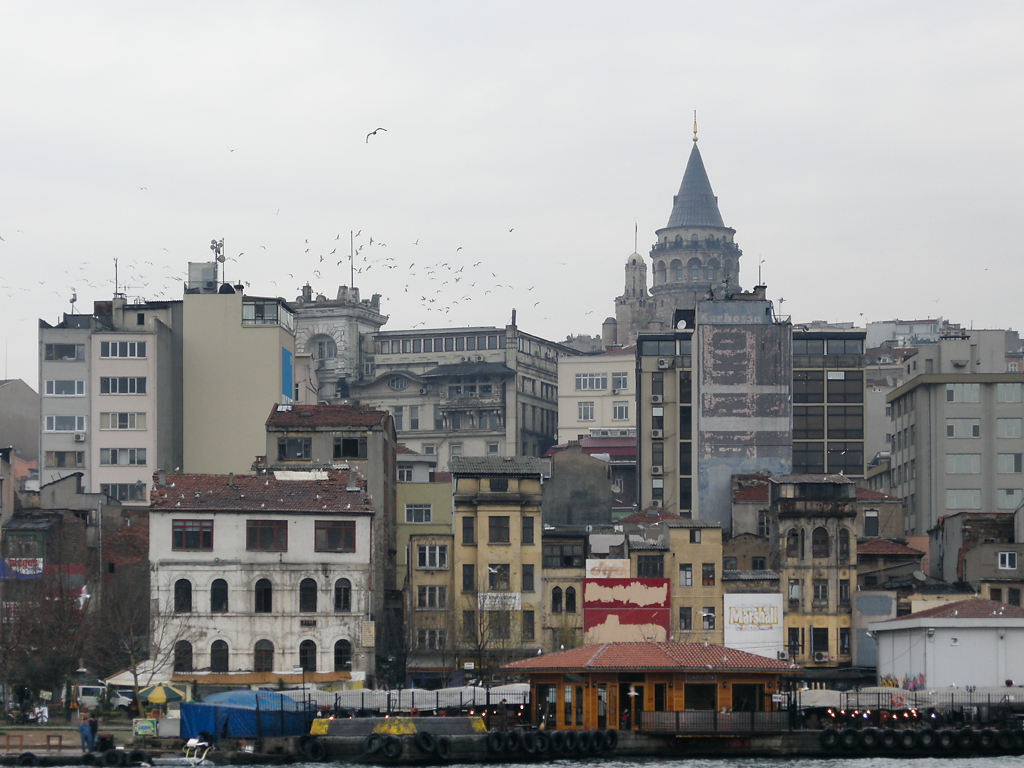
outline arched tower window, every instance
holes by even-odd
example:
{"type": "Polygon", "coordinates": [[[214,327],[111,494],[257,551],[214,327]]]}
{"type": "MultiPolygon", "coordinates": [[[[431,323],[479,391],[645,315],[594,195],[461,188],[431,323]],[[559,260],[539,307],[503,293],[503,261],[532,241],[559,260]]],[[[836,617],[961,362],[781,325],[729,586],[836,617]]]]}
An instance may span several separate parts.
{"type": "Polygon", "coordinates": [[[848,562],[850,558],[850,544],[851,538],[849,529],[845,527],[841,527],[839,533],[839,543],[838,541],[839,550],[838,554],[840,562],[848,562]]]}
{"type": "Polygon", "coordinates": [[[192,611],[192,586],[190,581],[186,579],[180,579],[175,582],[174,586],[173,605],[175,613],[188,613],[192,611]]]}
{"type": "Polygon", "coordinates": [[[311,640],[305,640],[300,643],[299,650],[299,664],[305,672],[315,672],[317,668],[317,648],[315,643],[311,640]]]}
{"type": "Polygon", "coordinates": [[[274,646],[272,642],[264,639],[256,642],[254,649],[254,659],[253,668],[255,672],[269,672],[273,671],[274,661],[274,646]]]}
{"type": "Polygon", "coordinates": [[[300,581],[299,592],[299,611],[308,613],[317,611],[317,593],[318,589],[316,581],[311,578],[307,578],[300,581]]]}
{"type": "Polygon", "coordinates": [[[830,556],[831,544],[830,537],[827,531],[824,527],[820,526],[814,529],[812,533],[812,557],[817,558],[826,558],[830,556]]]}
{"type": "Polygon", "coordinates": [[[576,613],[576,592],[574,587],[566,587],[564,595],[564,604],[566,613],[576,613]]]}
{"type": "Polygon", "coordinates": [[[562,613],[562,589],[557,586],[553,588],[551,595],[551,613],[562,613]]]}
{"type": "Polygon", "coordinates": [[[223,640],[217,640],[212,643],[210,653],[210,666],[211,672],[229,672],[229,648],[227,643],[223,640]]]}
{"type": "Polygon", "coordinates": [[[655,285],[663,285],[666,281],[666,265],[664,261],[659,261],[655,263],[654,272],[654,281],[655,285]]]}
{"type": "Polygon", "coordinates": [[[333,359],[337,357],[337,348],[333,339],[326,335],[316,335],[310,339],[308,346],[308,350],[314,359],[318,361],[333,359]]]}
{"type": "Polygon", "coordinates": [[[265,578],[261,578],[255,583],[254,596],[255,600],[254,609],[254,613],[270,613],[272,610],[272,586],[270,581],[265,578]]]}
{"type": "Polygon", "coordinates": [[[229,607],[228,596],[228,586],[226,580],[222,579],[216,579],[211,583],[210,598],[211,605],[210,609],[212,613],[226,613],[229,607]]]}
{"type": "Polygon", "coordinates": [[[683,266],[681,260],[675,259],[670,263],[671,278],[672,282],[681,282],[683,279],[683,266]]]}
{"type": "Polygon", "coordinates": [[[786,539],[786,557],[800,557],[800,539],[798,530],[796,528],[792,528],[787,532],[786,539]]]}
{"type": "Polygon", "coordinates": [[[352,590],[350,580],[342,578],[335,581],[334,594],[334,610],[337,612],[351,612],[352,608],[352,590]]]}
{"type": "Polygon", "coordinates": [[[173,654],[173,672],[191,672],[193,669],[193,656],[192,645],[187,641],[182,640],[175,643],[173,654]]]}
{"type": "Polygon", "coordinates": [[[694,258],[688,262],[689,280],[692,282],[696,282],[700,281],[702,268],[701,263],[698,259],[694,258]]]}
{"type": "Polygon", "coordinates": [[[334,672],[347,671],[351,670],[351,643],[346,640],[338,640],[334,646],[334,672]]]}

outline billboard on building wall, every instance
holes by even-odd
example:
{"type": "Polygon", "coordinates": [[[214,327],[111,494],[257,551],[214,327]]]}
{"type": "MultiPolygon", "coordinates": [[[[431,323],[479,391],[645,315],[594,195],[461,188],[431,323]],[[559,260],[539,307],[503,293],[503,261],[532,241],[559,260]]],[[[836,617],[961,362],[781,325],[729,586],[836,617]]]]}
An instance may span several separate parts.
{"type": "Polygon", "coordinates": [[[610,578],[630,578],[630,560],[622,558],[616,559],[603,558],[605,559],[587,559],[585,569],[585,578],[589,579],[610,578]]]}
{"type": "Polygon", "coordinates": [[[724,645],[728,647],[771,658],[778,658],[778,653],[784,650],[783,597],[782,593],[749,593],[745,594],[727,594],[723,595],[724,609],[724,645]]]}
{"type": "Polygon", "coordinates": [[[583,584],[583,617],[584,643],[665,641],[669,638],[670,616],[670,601],[669,578],[585,578],[583,584]]]}
{"type": "Polygon", "coordinates": [[[26,557],[9,557],[0,561],[0,578],[11,579],[40,578],[44,571],[44,558],[26,557]]]}

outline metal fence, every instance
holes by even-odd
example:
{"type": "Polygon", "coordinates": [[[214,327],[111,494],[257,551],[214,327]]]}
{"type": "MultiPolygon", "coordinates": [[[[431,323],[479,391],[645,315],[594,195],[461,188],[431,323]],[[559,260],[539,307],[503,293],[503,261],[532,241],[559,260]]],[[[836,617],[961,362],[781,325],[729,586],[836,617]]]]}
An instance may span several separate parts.
{"type": "Polygon", "coordinates": [[[524,706],[529,704],[529,686],[500,686],[492,687],[464,686],[464,687],[435,690],[415,689],[375,690],[368,689],[339,691],[307,690],[304,694],[296,689],[284,692],[300,701],[302,696],[309,701],[309,706],[315,709],[338,711],[349,711],[378,714],[409,712],[416,710],[422,712],[464,710],[497,706],[503,699],[508,706],[524,706]]]}
{"type": "Polygon", "coordinates": [[[689,710],[678,712],[642,712],[640,719],[640,731],[667,733],[702,733],[733,734],[779,732],[791,730],[792,717],[789,711],[755,712],[721,712],[713,710],[689,710]]]}

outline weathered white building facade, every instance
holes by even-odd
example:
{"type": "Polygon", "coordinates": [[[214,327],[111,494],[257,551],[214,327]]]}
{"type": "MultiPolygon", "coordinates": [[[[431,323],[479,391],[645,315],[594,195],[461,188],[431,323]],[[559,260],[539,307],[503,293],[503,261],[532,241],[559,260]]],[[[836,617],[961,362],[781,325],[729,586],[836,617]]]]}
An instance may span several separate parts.
{"type": "Polygon", "coordinates": [[[251,685],[273,683],[300,668],[307,682],[322,683],[372,679],[375,667],[375,620],[382,607],[381,575],[373,563],[383,563],[384,536],[375,535],[379,523],[362,477],[349,469],[311,472],[285,471],[243,476],[226,475],[160,474],[152,492],[150,535],[155,638],[173,646],[174,674],[209,683],[251,685]]]}

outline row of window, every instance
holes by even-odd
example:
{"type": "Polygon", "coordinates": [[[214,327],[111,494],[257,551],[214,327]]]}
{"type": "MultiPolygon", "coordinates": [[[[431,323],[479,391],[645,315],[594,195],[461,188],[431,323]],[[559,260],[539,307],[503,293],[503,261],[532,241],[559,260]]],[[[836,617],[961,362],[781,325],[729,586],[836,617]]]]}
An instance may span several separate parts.
{"type": "MultiPolygon", "coordinates": [[[[946,418],[946,437],[951,438],[981,438],[981,420],[976,418],[946,418]]],[[[1022,418],[996,418],[996,438],[1022,438],[1022,418]]]]}
{"type": "MultiPolygon", "coordinates": [[[[307,578],[300,582],[298,593],[298,610],[302,613],[313,613],[318,612],[319,586],[315,579],[307,578]]],[[[262,578],[255,583],[253,590],[253,612],[258,613],[269,613],[273,612],[274,592],[270,579],[262,578]]],[[[177,579],[173,586],[173,609],[175,613],[193,613],[193,585],[189,579],[177,579]]],[[[209,592],[209,612],[214,613],[229,613],[229,594],[227,581],[223,579],[215,579],[211,584],[209,592]]],[[[352,612],[352,586],[348,579],[342,578],[335,581],[333,587],[333,611],[340,613],[352,612]]]]}
{"type": "MultiPolygon", "coordinates": [[[[946,454],[946,472],[950,474],[977,474],[981,473],[982,458],[981,454],[957,454],[946,454]]],[[[996,473],[1001,474],[1016,474],[1022,472],[1022,453],[999,453],[996,458],[996,473]]]]}
{"type": "MultiPolygon", "coordinates": [[[[301,438],[281,437],[278,440],[278,451],[277,460],[285,461],[309,460],[313,458],[312,453],[312,438],[305,437],[301,438]]],[[[339,437],[334,437],[332,444],[332,456],[333,460],[356,459],[365,459],[367,455],[367,438],[355,437],[351,438],[339,437]]]]}
{"type": "MultiPolygon", "coordinates": [[[[578,421],[595,421],[595,401],[577,401],[578,421]]],[[[629,401],[613,401],[612,406],[612,420],[622,421],[629,419],[629,401]]]]}
{"type": "MultiPolygon", "coordinates": [[[[146,341],[102,341],[100,345],[100,358],[146,358],[146,341]]],[[[81,361],[85,359],[85,344],[77,344],[47,343],[44,347],[44,358],[48,361],[81,361]]]]}
{"type": "MultiPolygon", "coordinates": [[[[982,502],[982,491],[978,489],[946,489],[946,509],[951,510],[980,510],[982,502]]],[[[1018,488],[998,488],[996,492],[996,508],[1002,510],[1016,510],[1024,501],[1024,489],[1018,488]]]]}
{"type": "Polygon", "coordinates": [[[504,349],[506,345],[506,337],[502,334],[476,334],[469,335],[403,338],[378,339],[376,346],[377,353],[382,355],[391,354],[426,353],[504,349]]]}
{"type": "MultiPolygon", "coordinates": [[[[512,612],[506,611],[478,611],[468,610],[463,612],[463,617],[462,627],[464,640],[473,643],[482,642],[486,639],[497,640],[506,640],[511,637],[512,627],[512,612]]],[[[518,613],[522,640],[529,641],[535,639],[535,612],[531,610],[524,610],[518,613]]]]}
{"type": "MultiPolygon", "coordinates": [[[[274,645],[271,641],[264,639],[256,642],[253,651],[253,670],[257,672],[274,672],[274,645]]],[[[173,671],[179,673],[194,672],[193,647],[190,642],[182,640],[175,643],[173,651],[173,671]]],[[[230,672],[230,650],[226,641],[216,640],[210,645],[210,672],[230,672]]],[[[334,644],[333,655],[333,666],[335,672],[351,671],[352,646],[348,640],[339,640],[334,644]]],[[[299,644],[299,665],[305,672],[317,672],[317,645],[311,640],[305,640],[299,644]]]]}
{"type": "MultiPolygon", "coordinates": [[[[575,389],[578,391],[593,390],[604,390],[608,388],[608,374],[603,372],[592,372],[588,373],[579,373],[575,374],[575,389]]],[[[611,388],[614,390],[626,390],[629,386],[629,372],[613,372],[611,375],[611,388]]]]}
{"type": "MultiPolygon", "coordinates": [[[[832,537],[824,526],[819,526],[814,528],[811,534],[811,558],[827,558],[832,556],[832,537]]],[[[786,557],[805,559],[805,533],[804,529],[790,528],[786,534],[786,557]]],[[[850,530],[844,526],[838,530],[838,556],[839,562],[848,562],[850,558],[850,547],[851,537],[850,530]]]]}
{"type": "MultiPolygon", "coordinates": [[[[488,591],[512,591],[510,563],[492,563],[487,565],[486,583],[488,591]]],[[[462,592],[476,592],[480,590],[480,586],[478,586],[476,568],[474,564],[462,564],[462,592]]],[[[521,567],[522,575],[522,582],[518,591],[535,592],[535,569],[533,564],[524,563],[521,567]]]]}
{"type": "Polygon", "coordinates": [[[793,390],[792,395],[794,403],[862,403],[864,399],[864,384],[863,371],[818,371],[796,370],[793,374],[793,390]]]}
{"type": "Polygon", "coordinates": [[[125,377],[100,377],[99,382],[101,394],[146,394],[146,377],[125,377]]]}
{"type": "MultiPolygon", "coordinates": [[[[981,383],[958,383],[946,383],[946,401],[953,403],[981,403],[981,383]]],[[[1000,403],[1021,403],[1024,398],[1024,384],[1017,382],[1002,382],[996,384],[996,401],[1000,403]]]]}
{"type": "Polygon", "coordinates": [[[792,355],[858,355],[863,354],[863,339],[793,339],[792,346],[792,355]]]}
{"type": "MultiPolygon", "coordinates": [[[[336,552],[349,553],[356,552],[355,521],[332,520],[314,522],[314,547],[316,552],[336,552]]],[[[172,521],[172,551],[213,551],[213,544],[214,520],[180,519],[172,521]]],[[[288,550],[288,522],[284,520],[247,520],[246,525],[246,547],[248,551],[278,551],[283,552],[288,550]]]]}
{"type": "MultiPolygon", "coordinates": [[[[715,630],[716,611],[714,606],[704,606],[699,613],[702,630],[715,630]]],[[[691,631],[693,628],[693,611],[692,607],[686,606],[679,607],[678,622],[679,631],[691,631]]]]}
{"type": "MultiPolygon", "coordinates": [[[[503,515],[488,515],[488,544],[506,544],[511,543],[510,531],[511,527],[511,517],[503,515]]],[[[520,545],[531,545],[535,543],[535,518],[531,516],[522,516],[520,526],[520,545]]],[[[463,545],[476,545],[476,516],[463,516],[461,525],[462,535],[461,541],[463,545]]],[[[496,487],[495,482],[503,479],[491,479],[489,489],[493,492],[500,492],[506,488],[496,487]]]]}

